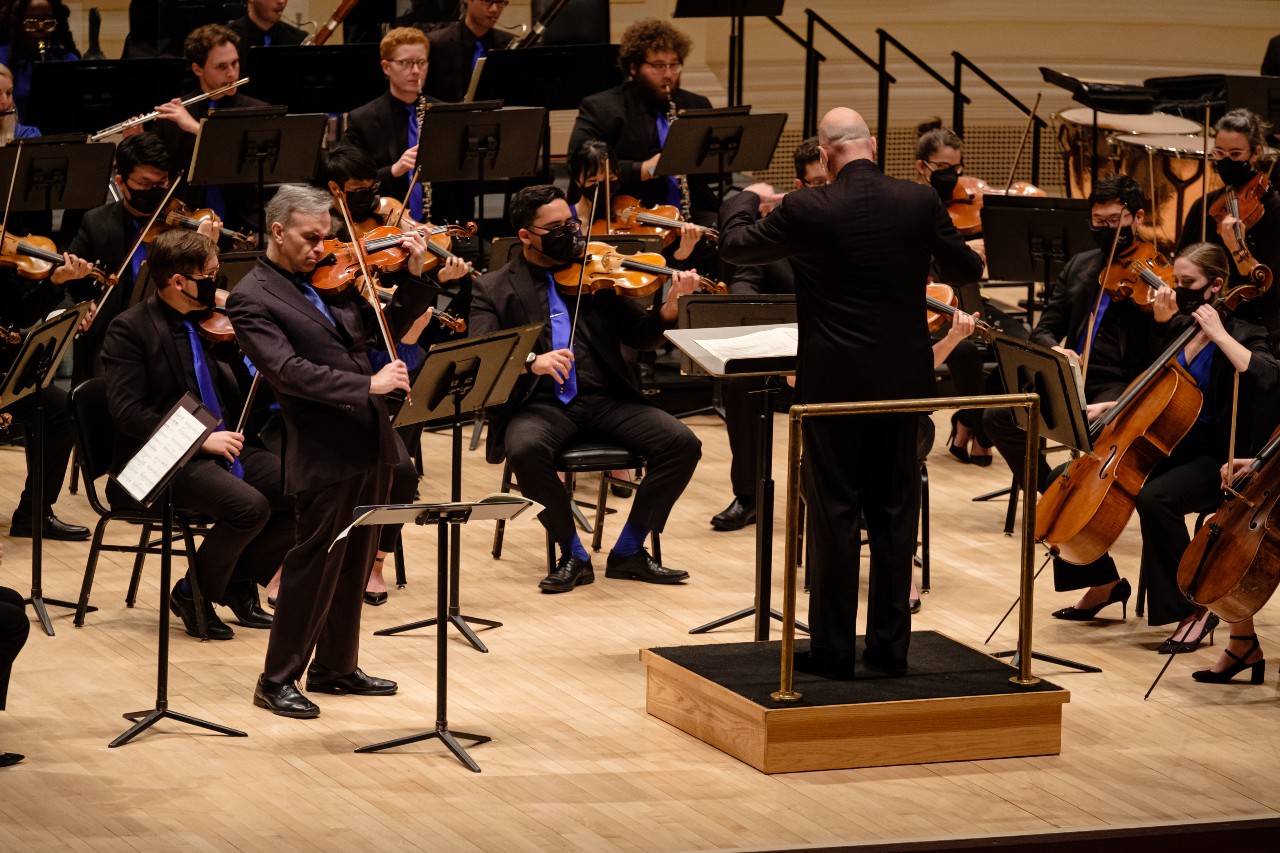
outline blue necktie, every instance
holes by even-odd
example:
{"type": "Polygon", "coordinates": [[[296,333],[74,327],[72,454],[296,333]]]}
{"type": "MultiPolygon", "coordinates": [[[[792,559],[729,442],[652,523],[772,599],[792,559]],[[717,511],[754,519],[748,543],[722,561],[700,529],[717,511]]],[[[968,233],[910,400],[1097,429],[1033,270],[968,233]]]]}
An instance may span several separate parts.
{"type": "MultiPolygon", "coordinates": [[[[186,329],[191,350],[197,383],[202,402],[218,421],[221,428],[227,429],[216,392],[213,380],[204,356],[204,350],[195,327],[190,320],[185,320],[183,324],[186,329]]],[[[231,473],[239,479],[244,477],[243,467],[237,457],[228,467],[231,473]]]]}
{"type": "MultiPolygon", "coordinates": [[[[557,350],[569,348],[572,327],[566,304],[558,291],[552,275],[549,270],[546,274],[548,286],[548,298],[552,336],[552,349],[557,350]]],[[[577,389],[576,364],[571,364],[566,383],[557,386],[556,397],[566,405],[576,397],[577,389]]]]}
{"type": "Polygon", "coordinates": [[[327,305],[315,290],[308,282],[301,279],[296,278],[292,280],[299,289],[304,297],[336,328],[337,324],[327,305]]]}
{"type": "MultiPolygon", "coordinates": [[[[668,176],[662,179],[666,184],[666,199],[668,203],[677,206],[681,205],[681,196],[678,179],[674,176],[668,176]]],[[[664,146],[669,132],[670,124],[665,111],[659,109],[656,113],[656,126],[660,146],[664,146]]]]}
{"type": "MultiPolygon", "coordinates": [[[[1081,334],[1075,351],[1083,357],[1086,341],[1091,340],[1096,343],[1098,332],[1104,315],[1111,301],[1111,295],[1108,293],[1104,293],[1099,303],[1093,326],[1092,337],[1088,338],[1088,329],[1083,330],[1081,334]]],[[[1090,347],[1092,350],[1092,343],[1090,347]]]]}
{"type": "MultiPolygon", "coordinates": [[[[146,244],[141,242],[130,260],[130,269],[133,283],[137,284],[140,267],[146,258],[146,244]]],[[[132,219],[133,228],[135,237],[141,233],[142,226],[136,219],[132,219]]]]}
{"type": "MultiPolygon", "coordinates": [[[[409,196],[409,216],[420,223],[423,219],[423,194],[422,185],[419,181],[413,187],[409,196]]],[[[409,115],[408,125],[407,148],[412,148],[419,143],[419,129],[416,104],[412,104],[407,107],[409,115]]]]}
{"type": "Polygon", "coordinates": [[[486,55],[487,51],[483,43],[477,40],[471,61],[471,70],[474,70],[475,64],[481,57],[486,55]]]}

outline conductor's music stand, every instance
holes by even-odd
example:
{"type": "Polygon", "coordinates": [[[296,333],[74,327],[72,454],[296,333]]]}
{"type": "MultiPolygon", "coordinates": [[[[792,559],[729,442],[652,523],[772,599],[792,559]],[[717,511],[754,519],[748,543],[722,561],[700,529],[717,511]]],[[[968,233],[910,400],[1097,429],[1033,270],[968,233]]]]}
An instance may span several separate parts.
{"type": "Polygon", "coordinates": [[[251,81],[244,88],[245,93],[271,104],[286,105],[290,114],[348,112],[368,102],[374,94],[386,91],[386,81],[380,67],[378,44],[322,45],[256,46],[249,48],[246,66],[242,71],[251,81]]]}
{"type": "Polygon", "coordinates": [[[188,75],[189,64],[177,57],[140,59],[33,63],[29,114],[22,118],[46,134],[76,133],[87,135],[136,115],[152,112],[156,106],[180,95],[188,75]]]}
{"type": "MultiPolygon", "coordinates": [[[[1008,393],[1037,393],[1040,398],[1039,434],[1083,453],[1091,452],[1092,444],[1081,385],[1077,380],[1068,356],[1052,349],[997,332],[992,338],[992,344],[1008,393]]],[[[1100,668],[1068,659],[1032,651],[1031,658],[1089,673],[1102,672],[1100,668]]],[[[1012,658],[1013,665],[1018,666],[1019,658],[1016,649],[992,653],[993,658],[1012,658]]],[[[986,639],[988,643],[1006,618],[1020,602],[1018,598],[986,639]]],[[[1036,485],[1028,482],[1024,487],[1027,501],[1035,500],[1036,485]]],[[[1018,424],[1025,429],[1028,425],[1026,411],[1017,412],[1018,424]]],[[[1037,578],[1049,562],[1048,557],[1035,574],[1037,578]]]]}
{"type": "MultiPolygon", "coordinates": [[[[544,324],[539,323],[501,331],[478,337],[445,342],[431,347],[420,369],[411,394],[397,414],[393,426],[400,427],[446,417],[452,418],[451,501],[461,501],[462,415],[501,404],[507,400],[544,324]]],[[[501,627],[501,622],[462,615],[460,611],[460,528],[454,526],[450,551],[449,602],[443,617],[453,624],[479,652],[488,652],[487,648],[469,624],[473,622],[488,627],[501,627]]],[[[437,624],[439,616],[374,632],[380,636],[392,635],[437,624]]]]}
{"type": "Polygon", "coordinates": [[[438,525],[438,571],[437,618],[433,621],[437,626],[437,709],[435,726],[432,730],[355,749],[356,753],[369,753],[438,737],[458,759],[473,772],[480,772],[480,768],[455,738],[463,738],[479,744],[492,740],[487,736],[450,731],[447,720],[447,676],[449,601],[451,590],[456,589],[449,579],[456,571],[456,562],[451,569],[450,528],[454,530],[451,541],[459,542],[459,528],[468,521],[513,519],[533,504],[529,500],[518,496],[502,495],[499,499],[489,498],[476,503],[451,502],[438,504],[396,505],[357,508],[357,521],[352,525],[416,523],[420,525],[433,524],[438,525]]]}
{"type": "Polygon", "coordinates": [[[723,204],[727,191],[727,174],[736,171],[757,171],[769,168],[788,114],[744,114],[740,108],[726,110],[688,110],[672,123],[654,174],[661,177],[698,174],[716,174],[719,188],[719,201],[723,204]]]}
{"type": "Polygon", "coordinates": [[[745,16],[764,16],[775,17],[782,13],[785,0],[678,0],[672,17],[730,17],[729,58],[729,78],[728,93],[730,105],[741,104],[743,99],[745,31],[745,16]]]}
{"type": "Polygon", "coordinates": [[[981,215],[989,274],[992,280],[1027,281],[1027,317],[1029,326],[1035,307],[1035,282],[1043,282],[1046,303],[1051,296],[1060,267],[1070,256],[1094,247],[1089,215],[1091,206],[1088,200],[1081,199],[986,195],[981,215]]]}
{"type": "Polygon", "coordinates": [[[162,534],[156,705],[152,709],[123,714],[125,718],[136,722],[108,745],[113,748],[123,745],[162,719],[170,719],[230,736],[246,737],[244,732],[170,710],[167,699],[172,549],[174,522],[172,479],[177,470],[198,451],[204,440],[217,427],[218,419],[191,394],[187,392],[168,412],[153,432],[119,473],[110,476],[127,494],[144,506],[152,506],[159,499],[162,534]]]}
{"type": "Polygon", "coordinates": [[[216,110],[200,121],[188,174],[191,185],[220,185],[255,184],[259,207],[259,246],[265,245],[265,185],[311,181],[319,167],[320,149],[326,118],[324,114],[284,115],[284,107],[216,110]]]}
{"type": "Polygon", "coordinates": [[[8,373],[0,383],[0,412],[6,411],[29,396],[35,395],[35,407],[25,437],[30,455],[32,544],[30,601],[47,636],[54,636],[54,630],[45,605],[52,605],[74,609],[77,605],[69,601],[43,598],[42,580],[43,523],[45,518],[43,392],[54,380],[57,368],[66,354],[89,307],[89,303],[82,303],[36,326],[27,336],[8,373]]]}

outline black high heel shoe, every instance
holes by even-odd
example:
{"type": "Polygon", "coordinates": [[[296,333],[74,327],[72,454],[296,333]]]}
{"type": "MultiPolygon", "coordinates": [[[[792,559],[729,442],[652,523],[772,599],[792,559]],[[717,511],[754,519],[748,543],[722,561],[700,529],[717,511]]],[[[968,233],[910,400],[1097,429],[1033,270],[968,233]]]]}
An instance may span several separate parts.
{"type": "Polygon", "coordinates": [[[1094,619],[1100,610],[1114,603],[1122,603],[1122,618],[1127,620],[1127,601],[1131,596],[1132,590],[1127,578],[1123,578],[1113,587],[1107,600],[1091,608],[1077,608],[1073,606],[1061,609],[1052,613],[1052,617],[1070,621],[1088,621],[1094,619]]]}
{"type": "Polygon", "coordinates": [[[948,448],[949,452],[962,463],[969,463],[971,460],[967,447],[957,446],[954,442],[958,429],[958,411],[951,416],[951,430],[947,440],[948,448]]]}
{"type": "Polygon", "coordinates": [[[1174,636],[1167,639],[1157,648],[1158,654],[1181,654],[1193,652],[1197,650],[1207,635],[1212,646],[1214,631],[1221,620],[1216,614],[1210,613],[1199,635],[1193,639],[1176,640],[1174,636]]]}
{"type": "Polygon", "coordinates": [[[1238,656],[1228,649],[1224,649],[1224,653],[1236,661],[1222,671],[1204,670],[1193,672],[1192,676],[1197,682],[1222,684],[1232,682],[1235,676],[1246,669],[1251,668],[1250,684],[1259,685],[1263,683],[1265,667],[1265,657],[1251,664],[1245,662],[1256,650],[1260,650],[1260,645],[1256,633],[1248,636],[1230,636],[1231,640],[1252,640],[1252,645],[1243,656],[1238,656]]]}

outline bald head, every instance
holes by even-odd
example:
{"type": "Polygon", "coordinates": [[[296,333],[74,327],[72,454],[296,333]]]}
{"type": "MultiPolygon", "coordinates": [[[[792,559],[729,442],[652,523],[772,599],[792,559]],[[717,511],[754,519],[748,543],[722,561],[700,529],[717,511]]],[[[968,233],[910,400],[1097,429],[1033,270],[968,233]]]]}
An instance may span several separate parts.
{"type": "Polygon", "coordinates": [[[823,117],[818,130],[819,145],[827,154],[829,174],[833,177],[848,163],[857,159],[873,159],[876,151],[875,142],[865,121],[859,113],[849,108],[840,107],[831,110],[823,117]]]}

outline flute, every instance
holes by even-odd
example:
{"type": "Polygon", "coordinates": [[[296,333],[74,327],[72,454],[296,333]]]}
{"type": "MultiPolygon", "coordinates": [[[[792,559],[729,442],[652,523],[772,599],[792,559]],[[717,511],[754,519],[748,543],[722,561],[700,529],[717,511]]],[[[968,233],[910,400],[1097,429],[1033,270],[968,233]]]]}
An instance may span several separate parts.
{"type": "MultiPolygon", "coordinates": [[[[135,126],[152,120],[159,116],[159,111],[153,111],[116,124],[92,134],[88,139],[92,142],[96,142],[135,126]]],[[[181,102],[184,107],[209,99],[214,98],[223,93],[239,87],[248,83],[250,78],[246,77],[212,91],[195,96],[181,102]]]]}

